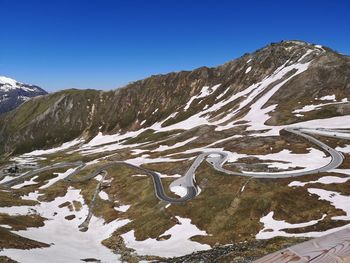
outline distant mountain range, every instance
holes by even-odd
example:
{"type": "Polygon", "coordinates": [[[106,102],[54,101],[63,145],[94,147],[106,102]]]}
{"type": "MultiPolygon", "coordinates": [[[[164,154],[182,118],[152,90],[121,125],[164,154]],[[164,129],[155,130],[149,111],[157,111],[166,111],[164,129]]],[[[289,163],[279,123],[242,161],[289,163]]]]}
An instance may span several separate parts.
{"type": "Polygon", "coordinates": [[[33,97],[47,94],[47,92],[38,86],[26,84],[22,83],[8,77],[0,76],[0,114],[8,112],[14,109],[26,101],[33,97]]]}

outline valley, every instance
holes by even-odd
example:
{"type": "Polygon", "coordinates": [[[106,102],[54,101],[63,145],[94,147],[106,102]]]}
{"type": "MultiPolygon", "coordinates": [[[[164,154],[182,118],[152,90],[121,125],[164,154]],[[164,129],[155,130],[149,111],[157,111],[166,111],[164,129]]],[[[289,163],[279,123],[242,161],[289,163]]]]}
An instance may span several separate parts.
{"type": "Polygon", "coordinates": [[[0,232],[0,259],[7,257],[19,262],[46,262],[47,257],[57,256],[56,262],[119,262],[143,262],[147,261],[172,262],[198,262],[211,255],[230,253],[230,262],[245,262],[313,237],[317,237],[349,227],[350,221],[350,105],[350,59],[328,48],[300,41],[285,41],[272,44],[216,68],[207,68],[153,76],[114,91],[80,90],[68,90],[36,97],[0,117],[0,232]],[[19,166],[20,172],[12,174],[3,170],[15,166],[19,166]]]}

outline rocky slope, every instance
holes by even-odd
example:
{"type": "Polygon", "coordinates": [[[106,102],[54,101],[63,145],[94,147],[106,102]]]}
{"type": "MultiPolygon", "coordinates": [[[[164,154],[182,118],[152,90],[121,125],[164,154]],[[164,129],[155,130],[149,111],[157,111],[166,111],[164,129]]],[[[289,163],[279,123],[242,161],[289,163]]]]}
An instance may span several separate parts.
{"type": "MultiPolygon", "coordinates": [[[[194,70],[153,76],[130,84],[124,88],[109,92],[90,90],[67,90],[37,98],[29,101],[14,111],[0,118],[0,153],[24,152],[38,148],[50,147],[75,138],[81,136],[89,139],[96,135],[98,131],[105,133],[112,133],[130,131],[150,126],[169,117],[164,126],[185,120],[220,102],[229,101],[229,103],[222,103],[221,107],[208,112],[208,124],[228,113],[234,111],[247,95],[237,96],[253,85],[267,78],[282,66],[292,65],[298,62],[311,62],[307,70],[286,81],[278,90],[262,107],[276,105],[275,109],[270,113],[271,118],[267,120],[267,124],[276,125],[297,122],[314,118],[314,114],[308,112],[296,114],[303,106],[316,103],[318,98],[332,94],[336,96],[331,102],[339,98],[344,99],[349,94],[350,84],[350,58],[336,53],[331,49],[298,41],[287,41],[271,45],[215,68],[201,68],[194,70]],[[193,103],[187,105],[191,97],[199,94],[204,86],[213,87],[197,97],[193,97],[193,103]],[[170,116],[176,112],[176,116],[170,116]]],[[[350,114],[349,104],[339,102],[320,107],[316,115],[325,117],[350,114]]],[[[231,119],[231,121],[247,113],[252,103],[258,99],[259,95],[238,109],[240,113],[231,119]]],[[[281,78],[286,80],[292,71],[281,78]]],[[[267,91],[272,87],[266,87],[267,91]]]]}
{"type": "Polygon", "coordinates": [[[33,97],[47,94],[47,92],[37,86],[25,84],[12,79],[6,77],[0,76],[0,115],[4,113],[8,112],[14,109],[26,101],[33,97]]]}

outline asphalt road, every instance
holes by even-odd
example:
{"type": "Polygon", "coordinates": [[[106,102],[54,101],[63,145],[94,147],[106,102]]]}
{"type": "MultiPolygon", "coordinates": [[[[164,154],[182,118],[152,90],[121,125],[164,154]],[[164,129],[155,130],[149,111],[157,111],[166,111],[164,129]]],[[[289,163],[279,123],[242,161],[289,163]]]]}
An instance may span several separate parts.
{"type": "MultiPolygon", "coordinates": [[[[224,152],[213,151],[200,154],[194,161],[183,177],[181,177],[172,182],[170,186],[180,186],[187,189],[187,193],[185,196],[178,198],[169,197],[165,192],[160,176],[155,172],[142,167],[136,166],[126,162],[118,161],[111,162],[97,169],[92,173],[84,177],[75,179],[74,176],[83,169],[85,165],[81,162],[71,163],[62,163],[38,169],[27,173],[3,184],[6,187],[10,187],[24,181],[24,180],[44,171],[56,168],[60,168],[70,166],[78,166],[76,170],[64,179],[67,182],[83,182],[91,179],[104,172],[104,171],[117,165],[125,165],[141,172],[147,175],[151,176],[154,184],[155,194],[158,199],[170,203],[182,203],[192,199],[196,196],[198,192],[195,180],[195,173],[200,164],[206,160],[216,170],[230,175],[257,178],[268,178],[273,179],[295,177],[324,172],[337,168],[342,164],[344,158],[342,154],[319,140],[311,136],[312,130],[307,130],[307,135],[302,128],[285,128],[286,131],[302,137],[321,148],[330,154],[331,160],[328,164],[320,168],[304,171],[293,171],[270,173],[236,172],[225,169],[223,166],[227,160],[228,154],[224,152]]],[[[329,134],[327,136],[338,138],[340,136],[333,136],[329,134]]],[[[328,130],[327,131],[332,132],[332,130],[328,130]]]]}

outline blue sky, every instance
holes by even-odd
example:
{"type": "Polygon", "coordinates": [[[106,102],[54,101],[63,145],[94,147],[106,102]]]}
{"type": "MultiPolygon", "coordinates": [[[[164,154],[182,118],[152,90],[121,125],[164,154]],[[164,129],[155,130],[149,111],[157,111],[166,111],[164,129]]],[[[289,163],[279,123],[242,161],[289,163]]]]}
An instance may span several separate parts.
{"type": "Polygon", "coordinates": [[[332,0],[257,1],[250,0],[240,1],[216,0],[211,1],[201,0],[143,0],[126,1],[109,0],[0,0],[0,74],[25,82],[39,85],[49,91],[54,91],[67,88],[83,88],[112,89],[123,85],[131,81],[141,79],[153,74],[192,69],[201,66],[216,66],[264,46],[269,43],[289,39],[298,39],[328,46],[344,54],[350,54],[350,1],[332,0]]]}

